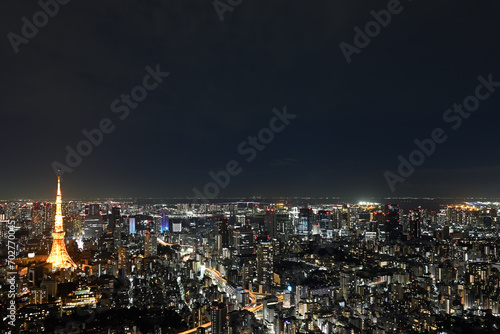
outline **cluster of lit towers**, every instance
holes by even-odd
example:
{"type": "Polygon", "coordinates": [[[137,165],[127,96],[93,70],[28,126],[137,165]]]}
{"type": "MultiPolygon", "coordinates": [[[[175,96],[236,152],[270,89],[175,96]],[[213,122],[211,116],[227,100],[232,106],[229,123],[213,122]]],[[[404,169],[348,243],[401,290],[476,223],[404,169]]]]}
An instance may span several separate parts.
{"type": "Polygon", "coordinates": [[[66,250],[65,239],[64,240],[65,233],[63,229],[62,206],[62,198],[60,186],[60,176],[58,176],[58,183],[56,199],[56,210],[54,232],[52,233],[53,237],[53,243],[51,249],[50,254],[46,261],[47,263],[51,263],[54,268],[69,268],[76,267],[76,265],[71,258],[66,250]]]}

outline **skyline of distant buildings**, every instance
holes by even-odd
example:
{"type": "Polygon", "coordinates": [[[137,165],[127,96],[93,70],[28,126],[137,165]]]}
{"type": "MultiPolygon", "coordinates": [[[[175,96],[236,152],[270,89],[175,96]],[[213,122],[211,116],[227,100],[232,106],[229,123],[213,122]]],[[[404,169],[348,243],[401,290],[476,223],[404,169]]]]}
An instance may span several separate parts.
{"type": "MultiPolygon", "coordinates": [[[[466,202],[459,204],[432,203],[436,210],[416,205],[413,199],[386,203],[348,203],[299,205],[287,202],[247,201],[208,203],[140,203],[132,201],[106,201],[100,202],[62,201],[59,185],[56,202],[0,202],[0,234],[4,239],[8,235],[9,221],[15,220],[15,287],[16,323],[21,333],[35,333],[40,326],[73,326],[76,333],[87,329],[133,333],[177,333],[235,333],[245,330],[257,334],[344,333],[391,333],[431,331],[441,328],[468,328],[481,318],[485,329],[500,325],[500,231],[498,212],[500,203],[466,202]],[[113,321],[109,314],[124,314],[123,322],[113,321]],[[64,265],[62,247],[74,265],[64,265]],[[49,254],[60,254],[59,261],[47,261],[49,254]],[[155,323],[155,317],[168,315],[166,319],[155,323]],[[81,320],[73,321],[78,313],[81,320]],[[145,324],[139,316],[150,321],[145,324]]],[[[7,283],[7,263],[0,262],[0,285],[7,283]]],[[[1,300],[8,298],[2,289],[1,300]]],[[[0,315],[8,311],[0,306],[0,315]]]]}

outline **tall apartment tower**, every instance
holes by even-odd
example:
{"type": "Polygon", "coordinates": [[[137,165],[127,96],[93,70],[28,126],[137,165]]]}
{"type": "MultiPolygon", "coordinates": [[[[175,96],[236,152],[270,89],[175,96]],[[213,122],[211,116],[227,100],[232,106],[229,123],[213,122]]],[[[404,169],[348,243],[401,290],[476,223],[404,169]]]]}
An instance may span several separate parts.
{"type": "Polygon", "coordinates": [[[157,237],[155,232],[150,232],[145,234],[145,236],[144,257],[148,258],[149,257],[155,257],[157,254],[157,237]]]}
{"type": "Polygon", "coordinates": [[[211,309],[211,324],[212,334],[227,334],[227,306],[223,303],[213,302],[211,309]]]}

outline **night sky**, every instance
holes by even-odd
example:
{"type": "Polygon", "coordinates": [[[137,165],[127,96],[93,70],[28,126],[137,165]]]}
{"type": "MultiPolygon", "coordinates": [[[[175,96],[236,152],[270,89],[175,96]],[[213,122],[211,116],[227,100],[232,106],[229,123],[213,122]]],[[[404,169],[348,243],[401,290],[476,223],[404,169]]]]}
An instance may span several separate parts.
{"type": "Polygon", "coordinates": [[[466,196],[500,197],[500,161],[499,146],[500,88],[483,102],[455,131],[443,118],[445,111],[475,92],[479,75],[500,82],[500,3],[496,0],[401,1],[398,14],[392,14],[391,22],[347,61],[339,45],[344,42],[354,46],[355,26],[362,28],[375,18],[369,12],[387,9],[389,1],[364,0],[272,1],[243,0],[220,18],[211,1],[176,0],[160,1],[91,1],[73,0],[59,6],[59,12],[38,28],[38,34],[18,44],[16,53],[8,33],[22,37],[23,16],[30,22],[41,7],[36,1],[3,0],[0,22],[3,36],[0,44],[1,98],[1,165],[0,198],[53,198],[56,180],[52,162],[66,163],[66,145],[74,148],[85,138],[81,131],[97,128],[102,119],[109,118],[114,127],[79,165],[62,175],[64,198],[119,197],[163,197],[192,196],[195,187],[201,190],[211,179],[208,173],[224,170],[228,161],[237,160],[242,170],[218,196],[353,196],[361,199],[373,196],[466,196]],[[392,193],[383,174],[387,170],[397,173],[399,154],[407,158],[416,147],[413,140],[429,138],[434,128],[442,128],[448,137],[403,183],[398,183],[392,193]],[[238,151],[238,145],[268,126],[275,108],[281,112],[285,106],[288,113],[297,116],[249,162],[238,151]],[[122,120],[123,112],[114,112],[110,105],[123,94],[129,94],[158,63],[160,71],[170,73],[122,120]]]}

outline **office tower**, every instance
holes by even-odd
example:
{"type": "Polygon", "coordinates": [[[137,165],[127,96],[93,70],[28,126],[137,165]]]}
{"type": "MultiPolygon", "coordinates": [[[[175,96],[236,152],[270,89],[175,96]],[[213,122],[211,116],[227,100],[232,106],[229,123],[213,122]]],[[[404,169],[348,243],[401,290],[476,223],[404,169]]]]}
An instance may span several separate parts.
{"type": "Polygon", "coordinates": [[[292,293],[291,289],[284,292],[283,301],[283,306],[284,308],[288,308],[295,307],[295,302],[294,293],[292,293]]]}
{"type": "Polygon", "coordinates": [[[118,250],[118,269],[125,269],[127,264],[127,260],[126,249],[125,247],[119,247],[118,250]]]}
{"type": "Polygon", "coordinates": [[[313,214],[313,213],[311,208],[301,208],[299,214],[297,231],[299,235],[307,235],[310,233],[312,224],[313,214]]]}
{"type": "Polygon", "coordinates": [[[227,306],[223,303],[213,302],[211,309],[211,326],[212,334],[227,334],[227,306]]]}
{"type": "Polygon", "coordinates": [[[177,221],[170,222],[172,223],[172,232],[176,233],[180,233],[182,230],[182,221],[177,220],[177,221]]]}
{"type": "Polygon", "coordinates": [[[221,236],[222,248],[228,248],[229,246],[229,238],[228,219],[223,217],[219,223],[219,233],[221,236]]]}
{"type": "Polygon", "coordinates": [[[53,242],[51,250],[49,256],[46,261],[47,263],[51,263],[54,269],[57,268],[67,268],[76,267],[76,265],[71,258],[67,252],[64,238],[65,234],[63,230],[62,205],[62,198],[60,186],[60,176],[58,176],[58,183],[56,199],[56,213],[54,231],[52,234],[53,236],[53,242]]]}
{"type": "Polygon", "coordinates": [[[241,270],[242,282],[243,288],[248,289],[254,276],[254,272],[255,264],[254,260],[250,259],[247,260],[247,261],[242,264],[241,270]]]}
{"type": "Polygon", "coordinates": [[[324,210],[319,210],[317,214],[315,216],[315,222],[317,222],[320,226],[320,228],[325,230],[328,229],[332,229],[332,225],[333,221],[331,212],[330,211],[324,210]]]}
{"type": "Polygon", "coordinates": [[[116,252],[121,245],[121,208],[119,207],[115,207],[115,206],[111,208],[111,213],[112,214],[108,215],[108,225],[107,230],[111,232],[112,232],[113,238],[113,250],[116,252]]]}
{"type": "Polygon", "coordinates": [[[229,220],[229,225],[233,227],[239,227],[242,225],[238,224],[238,222],[235,213],[234,209],[229,209],[231,210],[229,220]]]}
{"type": "Polygon", "coordinates": [[[149,232],[145,234],[145,248],[144,255],[146,258],[151,257],[155,257],[157,254],[157,237],[155,232],[149,232]]]}
{"type": "Polygon", "coordinates": [[[118,273],[118,278],[121,279],[125,279],[128,273],[128,259],[125,247],[119,247],[117,252],[118,254],[118,267],[117,265],[118,273]]]}
{"type": "Polygon", "coordinates": [[[135,232],[135,228],[136,228],[135,224],[136,220],[134,217],[131,217],[128,219],[129,223],[129,232],[130,234],[134,234],[135,232]]]}
{"type": "Polygon", "coordinates": [[[276,238],[278,231],[277,218],[274,209],[271,209],[266,211],[264,218],[264,228],[267,234],[271,238],[276,238]]]}
{"type": "Polygon", "coordinates": [[[85,217],[83,225],[84,229],[84,238],[96,238],[100,237],[103,233],[106,227],[105,221],[102,218],[100,210],[100,204],[89,204],[85,206],[85,217]]]}
{"type": "Polygon", "coordinates": [[[321,230],[320,225],[319,223],[313,223],[312,226],[312,235],[319,235],[321,234],[321,230]]]}
{"type": "Polygon", "coordinates": [[[409,210],[408,217],[408,221],[410,233],[410,238],[413,239],[417,239],[421,237],[421,212],[418,210],[409,210]]]}
{"type": "Polygon", "coordinates": [[[161,217],[160,226],[160,233],[166,232],[169,231],[169,224],[168,209],[161,209],[160,212],[161,217]]]}
{"type": "Polygon", "coordinates": [[[352,277],[351,273],[347,272],[341,272],[340,275],[340,282],[341,288],[343,295],[344,299],[347,299],[347,294],[351,284],[352,284],[352,277]]]}
{"type": "Polygon", "coordinates": [[[244,255],[253,254],[254,250],[254,244],[253,242],[254,238],[252,229],[247,225],[246,225],[238,229],[234,230],[234,242],[238,255],[244,255]]]}
{"type": "Polygon", "coordinates": [[[389,204],[385,207],[384,215],[385,217],[385,226],[384,226],[386,241],[395,241],[400,239],[401,231],[399,221],[399,205],[389,204]]]}
{"type": "Polygon", "coordinates": [[[121,237],[121,225],[116,225],[113,232],[113,251],[117,251],[119,247],[120,247],[122,242],[121,237]]]}
{"type": "Polygon", "coordinates": [[[267,296],[263,301],[262,313],[264,322],[268,328],[272,328],[274,323],[275,317],[281,310],[281,307],[277,297],[275,296],[267,296]]]}
{"type": "Polygon", "coordinates": [[[274,252],[273,243],[266,241],[260,241],[257,245],[257,276],[259,283],[270,284],[272,280],[274,261],[274,252]]]}
{"type": "Polygon", "coordinates": [[[114,231],[115,227],[117,226],[121,226],[121,208],[119,207],[115,207],[115,206],[111,208],[111,213],[112,214],[108,215],[108,225],[107,229],[110,231],[114,231]]]}
{"type": "Polygon", "coordinates": [[[24,205],[20,208],[19,219],[24,222],[26,221],[30,221],[31,219],[31,207],[27,205],[24,205]]]}
{"type": "Polygon", "coordinates": [[[98,217],[100,217],[101,214],[100,209],[100,204],[89,204],[85,206],[85,215],[93,218],[98,217]]]}

